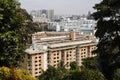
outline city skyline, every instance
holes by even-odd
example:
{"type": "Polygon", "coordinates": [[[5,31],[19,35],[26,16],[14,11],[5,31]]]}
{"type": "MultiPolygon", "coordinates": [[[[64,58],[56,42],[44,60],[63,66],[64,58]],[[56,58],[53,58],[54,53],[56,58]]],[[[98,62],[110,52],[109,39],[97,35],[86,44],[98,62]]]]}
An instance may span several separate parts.
{"type": "Polygon", "coordinates": [[[44,0],[19,0],[20,4],[21,2],[21,7],[24,8],[30,13],[31,10],[35,10],[46,9],[53,9],[55,12],[55,14],[60,15],[79,15],[86,14],[90,11],[92,12],[94,11],[93,7],[95,4],[100,2],[100,0],[90,0],[92,1],[86,0],[68,0],[70,1],[66,0],[50,0],[52,1],[44,0]]]}

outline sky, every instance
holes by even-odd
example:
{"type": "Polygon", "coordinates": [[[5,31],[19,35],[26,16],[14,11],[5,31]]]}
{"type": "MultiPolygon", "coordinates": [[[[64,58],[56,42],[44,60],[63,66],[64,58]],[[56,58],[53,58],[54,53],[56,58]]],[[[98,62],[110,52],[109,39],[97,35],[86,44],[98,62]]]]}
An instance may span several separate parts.
{"type": "Polygon", "coordinates": [[[100,0],[19,0],[20,4],[21,2],[21,7],[25,9],[30,13],[31,10],[35,10],[46,9],[54,9],[55,14],[58,15],[56,14],[61,15],[78,15],[87,14],[88,12],[89,11],[94,12],[95,10],[94,11],[93,7],[95,4],[100,2],[100,0]]]}

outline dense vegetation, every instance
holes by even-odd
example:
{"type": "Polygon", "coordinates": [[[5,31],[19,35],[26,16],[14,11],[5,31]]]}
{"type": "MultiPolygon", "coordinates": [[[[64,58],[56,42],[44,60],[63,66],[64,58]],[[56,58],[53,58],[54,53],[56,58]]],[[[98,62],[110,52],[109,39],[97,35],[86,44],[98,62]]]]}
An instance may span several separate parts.
{"type": "Polygon", "coordinates": [[[4,67],[0,67],[0,80],[35,80],[26,70],[22,70],[13,68],[4,67]]]}
{"type": "MultiPolygon", "coordinates": [[[[103,74],[99,71],[97,70],[89,69],[85,68],[81,70],[82,69],[78,68],[78,64],[77,66],[75,62],[73,62],[69,65],[71,65],[71,69],[69,70],[64,69],[66,68],[62,69],[60,67],[56,68],[55,68],[51,66],[49,66],[47,70],[44,72],[43,73],[43,74],[39,76],[39,80],[105,80],[105,78],[103,74]]],[[[60,66],[62,67],[64,66],[60,66]]]]}
{"type": "Polygon", "coordinates": [[[0,50],[0,66],[5,66],[10,67],[8,66],[13,65],[17,67],[21,65],[20,64],[22,61],[24,57],[24,51],[26,47],[29,44],[27,43],[31,43],[31,34],[36,31],[35,24],[32,23],[32,17],[27,13],[25,9],[21,9],[20,7],[20,3],[14,0],[0,0],[0,45],[1,43],[0,50]]]}
{"type": "Polygon", "coordinates": [[[32,23],[32,17],[27,13],[25,9],[21,9],[20,7],[20,3],[15,0],[0,0],[0,80],[34,80],[29,73],[23,70],[19,70],[20,66],[21,68],[21,63],[23,62],[25,55],[24,51],[28,44],[31,43],[31,34],[36,31],[36,25],[32,23]],[[12,66],[16,67],[15,69],[11,69],[10,67],[12,66]],[[7,67],[2,67],[5,66],[7,67]],[[8,67],[10,68],[7,68],[8,67]]]}
{"type": "MultiPolygon", "coordinates": [[[[119,43],[120,39],[120,0],[103,0],[98,4],[96,4],[94,8],[98,11],[94,13],[93,14],[93,15],[95,19],[96,21],[97,19],[97,24],[95,36],[98,38],[99,38],[99,42],[97,46],[98,47],[96,51],[96,52],[98,56],[98,60],[100,64],[100,70],[105,76],[108,80],[113,80],[113,74],[114,76],[115,72],[119,72],[115,70],[119,70],[120,66],[120,41],[119,43]]],[[[118,80],[120,79],[115,79],[118,80]]]]}

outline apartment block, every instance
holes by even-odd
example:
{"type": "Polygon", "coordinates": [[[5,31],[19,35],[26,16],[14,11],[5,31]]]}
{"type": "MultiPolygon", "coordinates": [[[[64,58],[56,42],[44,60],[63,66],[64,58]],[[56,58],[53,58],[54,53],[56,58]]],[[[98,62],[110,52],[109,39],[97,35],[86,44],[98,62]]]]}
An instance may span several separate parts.
{"type": "Polygon", "coordinates": [[[94,54],[92,54],[92,51],[96,49],[97,41],[94,37],[94,36],[89,35],[85,35],[75,32],[37,32],[32,35],[32,46],[31,44],[30,48],[26,49],[26,51],[28,55],[28,71],[35,77],[39,76],[42,72],[46,70],[49,64],[50,65],[56,67],[58,66],[61,61],[62,61],[66,69],[70,69],[70,63],[74,61],[76,61],[77,62],[79,66],[81,66],[84,58],[97,56],[94,54]]]}

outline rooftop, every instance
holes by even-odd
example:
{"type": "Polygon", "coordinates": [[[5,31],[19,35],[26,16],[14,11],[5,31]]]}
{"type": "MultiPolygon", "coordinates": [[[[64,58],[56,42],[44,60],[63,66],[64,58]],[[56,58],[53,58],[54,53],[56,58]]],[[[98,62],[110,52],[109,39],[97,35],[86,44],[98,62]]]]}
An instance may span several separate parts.
{"type": "Polygon", "coordinates": [[[32,42],[33,42],[30,48],[26,49],[26,52],[30,54],[34,53],[38,53],[47,51],[48,50],[53,50],[51,49],[56,50],[57,48],[64,49],[62,48],[72,47],[78,45],[85,45],[92,44],[96,43],[94,39],[94,37],[89,35],[89,36],[84,35],[74,32],[38,32],[32,35],[32,42]]]}

